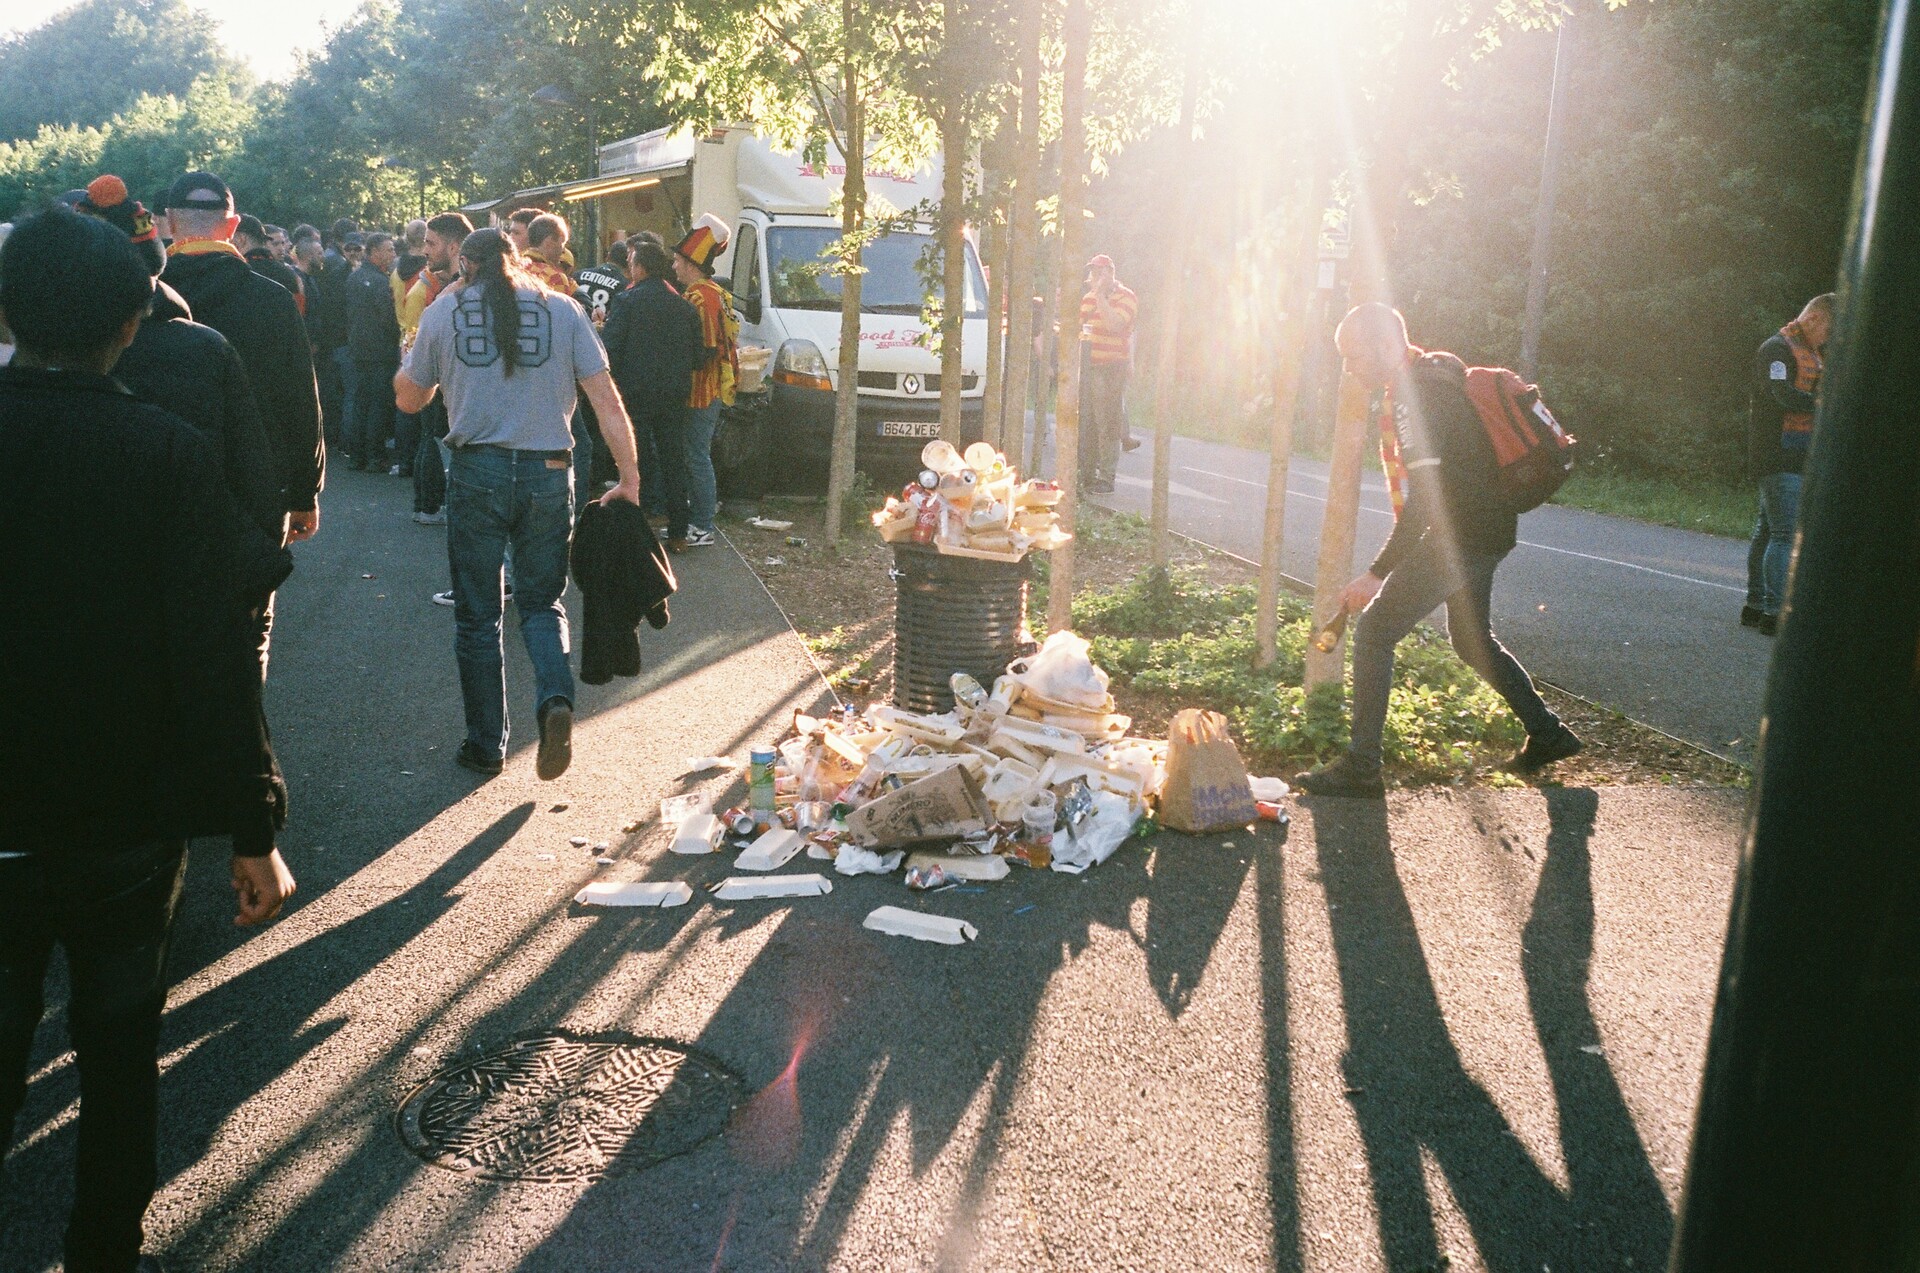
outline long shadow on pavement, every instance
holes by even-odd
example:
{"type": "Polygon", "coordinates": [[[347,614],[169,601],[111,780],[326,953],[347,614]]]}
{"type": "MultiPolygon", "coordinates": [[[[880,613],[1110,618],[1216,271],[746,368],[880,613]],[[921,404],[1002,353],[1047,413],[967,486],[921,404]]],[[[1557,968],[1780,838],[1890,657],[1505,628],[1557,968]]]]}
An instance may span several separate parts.
{"type": "Polygon", "coordinates": [[[1442,1255],[1423,1164],[1424,1153],[1443,1175],[1488,1268],[1499,1273],[1555,1268],[1660,1267],[1671,1232],[1671,1216],[1606,1059],[1581,1050],[1599,1038],[1585,990],[1594,926],[1588,848],[1598,800],[1590,790],[1547,791],[1551,824],[1547,858],[1526,929],[1524,964],[1531,1006],[1552,1078],[1563,1145],[1572,1180],[1571,1196],[1564,1194],[1531,1157],[1486,1089],[1467,1073],[1449,1031],[1394,857],[1384,803],[1316,800],[1311,806],[1348,1024],[1346,1078],[1365,1147],[1388,1268],[1410,1272],[1436,1268],[1442,1255]]]}

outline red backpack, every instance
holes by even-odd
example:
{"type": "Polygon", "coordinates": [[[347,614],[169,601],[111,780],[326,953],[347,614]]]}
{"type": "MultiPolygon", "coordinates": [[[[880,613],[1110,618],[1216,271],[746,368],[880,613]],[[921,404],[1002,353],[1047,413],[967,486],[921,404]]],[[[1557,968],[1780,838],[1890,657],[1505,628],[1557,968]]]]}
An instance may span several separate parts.
{"type": "Polygon", "coordinates": [[[1548,501],[1574,470],[1576,439],[1562,428],[1540,397],[1538,388],[1507,368],[1469,367],[1464,372],[1464,395],[1478,413],[1493,450],[1499,489],[1514,513],[1524,513],[1548,501]]]}

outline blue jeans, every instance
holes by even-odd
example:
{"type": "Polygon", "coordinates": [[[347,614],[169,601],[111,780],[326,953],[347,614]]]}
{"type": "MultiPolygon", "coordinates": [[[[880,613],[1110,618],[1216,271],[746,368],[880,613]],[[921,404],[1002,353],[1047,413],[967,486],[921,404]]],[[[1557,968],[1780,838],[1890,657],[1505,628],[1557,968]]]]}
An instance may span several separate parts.
{"type": "Polygon", "coordinates": [[[1802,481],[1800,473],[1778,473],[1761,479],[1758,485],[1758,512],[1748,555],[1747,606],[1777,617],[1783,609],[1797,523],[1797,513],[1802,481]]]}
{"type": "Polygon", "coordinates": [[[1431,532],[1390,573],[1381,592],[1358,618],[1354,631],[1351,754],[1359,761],[1378,767],[1382,758],[1382,741],[1397,645],[1423,617],[1444,601],[1448,636],[1457,654],[1505,700],[1531,736],[1549,733],[1562,723],[1536,692],[1529,675],[1491,632],[1489,614],[1493,577],[1505,554],[1465,554],[1453,559],[1438,547],[1431,532]]]}
{"type": "Polygon", "coordinates": [[[5,850],[38,849],[28,857],[0,860],[0,1145],[11,1144],[14,1122],[24,1100],[31,1044],[45,1007],[43,985],[55,945],[64,951],[68,989],[65,1023],[78,1060],[81,1092],[72,1211],[65,1242],[65,1266],[74,1273],[132,1269],[141,1251],[144,1215],[155,1190],[159,1045],[170,939],[184,872],[186,843],[175,840],[117,849],[35,846],[0,840],[5,850]]]}
{"type": "Polygon", "coordinates": [[[534,673],[536,710],[554,699],[574,700],[574,684],[568,661],[569,627],[562,597],[566,583],[572,512],[571,456],[568,451],[514,451],[488,446],[454,448],[448,480],[448,553],[455,604],[456,647],[468,739],[483,754],[504,758],[508,734],[502,631],[504,563],[511,548],[515,594],[523,638],[534,673]]]}
{"type": "Polygon", "coordinates": [[[719,420],[721,405],[717,400],[706,407],[688,409],[686,419],[687,490],[689,507],[688,520],[692,528],[708,531],[713,530],[717,511],[717,483],[712,461],[712,444],[719,420]]]}

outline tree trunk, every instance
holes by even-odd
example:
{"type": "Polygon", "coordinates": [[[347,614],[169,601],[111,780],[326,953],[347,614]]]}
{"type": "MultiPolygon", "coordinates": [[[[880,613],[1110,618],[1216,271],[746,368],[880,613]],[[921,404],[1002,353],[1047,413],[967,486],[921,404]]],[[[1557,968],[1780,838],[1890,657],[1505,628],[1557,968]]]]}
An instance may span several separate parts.
{"type": "MultiPolygon", "coordinates": [[[[1079,309],[1082,292],[1083,212],[1089,168],[1087,151],[1084,97],[1091,19],[1088,0],[1067,0],[1063,30],[1064,43],[1060,195],[1058,201],[1061,235],[1057,280],[1057,311],[1060,315],[1059,364],[1056,388],[1056,472],[1065,495],[1058,507],[1063,528],[1072,533],[1077,523],[1080,388],[1079,309]]],[[[1050,568],[1049,629],[1057,632],[1070,627],[1074,580],[1074,542],[1070,540],[1054,551],[1050,568]]]]}
{"type": "Polygon", "coordinates": [[[1273,381],[1273,413],[1270,425],[1270,459],[1257,606],[1255,667],[1270,667],[1277,659],[1278,608],[1291,451],[1305,349],[1309,339],[1313,312],[1319,239],[1328,195],[1324,163],[1316,161],[1308,188],[1299,245],[1293,261],[1280,362],[1273,381]]]}
{"type": "MultiPolygon", "coordinates": [[[[1331,621],[1340,610],[1340,594],[1350,579],[1359,501],[1363,449],[1367,439],[1367,390],[1356,379],[1342,374],[1329,465],[1329,491],[1317,566],[1313,622],[1316,631],[1331,621]]],[[[1306,655],[1305,680],[1308,688],[1341,681],[1343,676],[1344,640],[1331,652],[1322,654],[1310,646],[1306,655]]]]}
{"type": "Polygon", "coordinates": [[[1045,29],[1036,0],[1023,0],[1015,6],[1016,39],[1021,55],[1021,99],[1016,167],[1007,211],[1007,231],[1010,248],[1004,292],[1007,302],[1005,373],[999,403],[1001,435],[1011,466],[1030,476],[1035,467],[1027,453],[1027,416],[1034,341],[1032,304],[1037,234],[1037,192],[1041,157],[1040,122],[1041,44],[1045,29]]]}
{"type": "MultiPolygon", "coordinates": [[[[1151,502],[1151,560],[1154,567],[1164,571],[1170,559],[1170,523],[1169,496],[1174,388],[1178,376],[1180,312],[1184,301],[1187,233],[1171,234],[1163,260],[1163,271],[1159,299],[1159,345],[1153,385],[1153,460],[1151,502]]],[[[1176,136],[1190,139],[1197,91],[1194,60],[1190,55],[1183,76],[1182,102],[1176,136]]],[[[1190,185],[1181,184],[1175,202],[1174,226],[1186,226],[1192,224],[1190,185]]]]}
{"type": "Polygon", "coordinates": [[[982,437],[994,447],[1003,447],[1000,407],[1004,364],[1004,313],[1008,292],[1008,258],[1010,254],[1010,239],[1000,214],[1004,207],[1004,192],[997,188],[997,181],[990,176],[987,186],[996,193],[987,216],[983,239],[991,269],[987,295],[985,376],[982,399],[982,437]]]}
{"type": "Polygon", "coordinates": [[[846,119],[845,169],[842,197],[842,235],[854,244],[846,260],[847,271],[842,277],[841,327],[837,363],[837,381],[825,524],[825,543],[836,546],[841,535],[844,504],[854,478],[858,427],[858,368],[860,345],[862,293],[861,252],[855,237],[864,227],[866,207],[864,109],[859,80],[859,62],[852,56],[853,30],[859,18],[857,0],[842,0],[843,39],[847,46],[843,62],[843,94],[846,119]]]}
{"type": "MultiPolygon", "coordinates": [[[[941,377],[940,408],[940,436],[959,448],[964,446],[962,423],[963,328],[965,308],[965,201],[970,123],[959,76],[950,69],[941,118],[943,177],[941,208],[942,301],[939,332],[941,377]]],[[[945,28],[950,46],[956,40],[961,21],[956,0],[944,0],[945,28]]]]}

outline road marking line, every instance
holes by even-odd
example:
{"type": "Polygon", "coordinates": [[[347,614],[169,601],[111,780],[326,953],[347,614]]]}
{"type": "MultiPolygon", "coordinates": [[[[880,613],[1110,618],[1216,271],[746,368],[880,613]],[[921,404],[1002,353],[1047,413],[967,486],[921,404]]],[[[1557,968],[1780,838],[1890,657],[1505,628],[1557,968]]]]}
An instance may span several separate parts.
{"type": "Polygon", "coordinates": [[[1745,588],[1670,572],[1605,557],[1523,540],[1519,540],[1517,545],[1635,570],[1678,581],[1744,594],[1745,588]]]}
{"type": "MultiPolygon", "coordinates": [[[[1731,592],[1745,593],[1744,587],[1679,574],[1607,557],[1519,539],[1517,545],[1652,574],[1661,577],[1731,592]]],[[[1211,471],[1182,466],[1187,471],[1265,489],[1266,484],[1211,471]]],[[[1289,488],[1289,496],[1327,503],[1327,498],[1289,488]]],[[[1361,510],[1378,516],[1391,516],[1390,510],[1372,507],[1362,503],[1361,510]]],[[[1318,474],[1302,473],[1296,476],[1324,482],[1326,478],[1318,474]]],[[[1128,483],[1151,487],[1150,482],[1126,477],[1128,483]]],[[[1199,493],[1186,491],[1175,483],[1169,489],[1179,493],[1199,493]]],[[[1217,503],[1226,503],[1216,497],[1203,495],[1199,497],[1217,503]]]]}
{"type": "MultiPolygon", "coordinates": [[[[1201,500],[1220,505],[1227,505],[1229,500],[1210,495],[1179,483],[1170,482],[1168,487],[1170,494],[1201,500]]],[[[1116,478],[1117,484],[1151,491],[1152,481],[1123,474],[1116,478]]]]}

